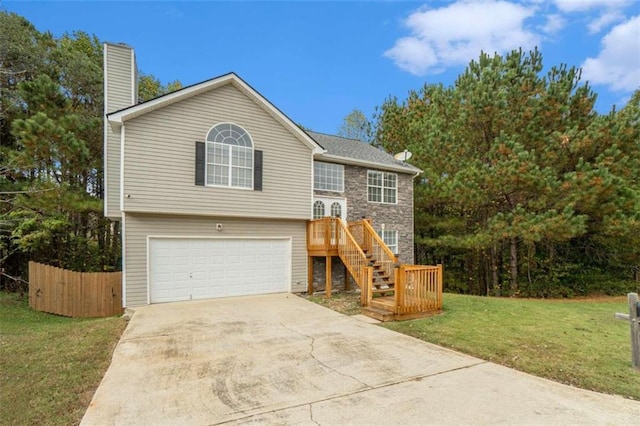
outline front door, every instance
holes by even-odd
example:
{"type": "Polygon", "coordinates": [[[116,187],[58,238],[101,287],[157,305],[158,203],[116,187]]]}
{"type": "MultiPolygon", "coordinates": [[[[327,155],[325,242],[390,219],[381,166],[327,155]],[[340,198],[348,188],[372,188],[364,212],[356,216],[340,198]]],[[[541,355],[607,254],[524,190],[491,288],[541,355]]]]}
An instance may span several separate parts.
{"type": "Polygon", "coordinates": [[[328,216],[338,217],[346,221],[347,216],[346,199],[342,198],[322,197],[314,197],[313,212],[313,219],[317,219],[328,216]]]}

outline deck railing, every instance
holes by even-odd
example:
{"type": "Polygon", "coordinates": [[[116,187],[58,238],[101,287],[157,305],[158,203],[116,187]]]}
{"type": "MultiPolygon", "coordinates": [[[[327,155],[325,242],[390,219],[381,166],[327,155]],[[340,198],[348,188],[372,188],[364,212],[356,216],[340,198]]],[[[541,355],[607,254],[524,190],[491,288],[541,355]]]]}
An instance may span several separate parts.
{"type": "Polygon", "coordinates": [[[360,288],[365,301],[367,295],[366,283],[371,281],[367,268],[369,265],[368,259],[358,243],[354,238],[347,226],[340,218],[330,217],[314,220],[308,222],[307,230],[308,252],[321,252],[329,255],[333,252],[338,255],[360,288]]]}
{"type": "Polygon", "coordinates": [[[338,228],[336,222],[340,219],[329,217],[325,217],[325,218],[309,221],[307,228],[307,246],[309,251],[317,251],[326,252],[337,251],[338,247],[338,228]]]}
{"type": "Polygon", "coordinates": [[[395,294],[394,292],[396,314],[410,314],[433,311],[438,311],[442,309],[442,286],[443,266],[440,264],[436,266],[412,265],[401,265],[396,268],[395,273],[395,294]]]}

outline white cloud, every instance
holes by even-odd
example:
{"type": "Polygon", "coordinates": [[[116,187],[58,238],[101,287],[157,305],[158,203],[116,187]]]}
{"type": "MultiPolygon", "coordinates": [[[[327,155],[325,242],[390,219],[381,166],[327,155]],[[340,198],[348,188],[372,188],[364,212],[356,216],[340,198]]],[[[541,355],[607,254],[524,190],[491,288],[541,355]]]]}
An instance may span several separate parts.
{"type": "Polygon", "coordinates": [[[596,19],[592,21],[588,24],[588,29],[590,34],[594,34],[600,32],[604,28],[614,23],[624,20],[625,16],[619,11],[613,10],[604,13],[596,19]]]}
{"type": "Polygon", "coordinates": [[[499,0],[459,0],[458,2],[436,9],[421,8],[411,13],[404,23],[411,30],[411,35],[397,40],[392,48],[383,53],[401,68],[414,74],[419,75],[441,71],[444,67],[467,64],[471,59],[477,58],[482,50],[490,54],[495,52],[502,53],[518,48],[529,49],[540,43],[539,36],[525,28],[524,21],[533,15],[535,10],[522,5],[499,0]]]}
{"type": "Polygon", "coordinates": [[[597,33],[613,24],[624,20],[625,16],[622,12],[624,8],[633,3],[634,0],[555,0],[556,7],[562,12],[567,13],[577,13],[600,14],[590,21],[587,26],[589,33],[593,34],[597,33]]]}
{"type": "Polygon", "coordinates": [[[633,2],[633,0],[554,0],[558,9],[564,12],[582,12],[598,8],[616,9],[623,8],[633,2]]]}
{"type": "Polygon", "coordinates": [[[392,58],[399,67],[413,74],[420,75],[427,69],[435,67],[438,63],[438,59],[433,49],[428,43],[424,43],[413,37],[406,37],[397,40],[393,48],[384,53],[385,55],[392,58]]]}
{"type": "Polygon", "coordinates": [[[583,77],[592,84],[599,84],[608,86],[613,91],[632,91],[640,87],[640,14],[625,22],[614,27],[602,40],[600,54],[595,58],[587,58],[582,65],[583,77]]]}
{"type": "Polygon", "coordinates": [[[557,14],[553,14],[546,17],[546,23],[542,26],[540,28],[545,34],[552,35],[556,34],[565,27],[566,21],[561,15],[557,14]]]}

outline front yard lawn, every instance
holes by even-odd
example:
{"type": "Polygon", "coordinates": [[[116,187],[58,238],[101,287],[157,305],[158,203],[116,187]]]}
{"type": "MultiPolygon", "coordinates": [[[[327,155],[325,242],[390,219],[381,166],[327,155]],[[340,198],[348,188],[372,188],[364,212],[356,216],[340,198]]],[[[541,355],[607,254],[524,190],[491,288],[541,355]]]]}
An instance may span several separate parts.
{"type": "Polygon", "coordinates": [[[110,362],[113,350],[126,325],[126,321],[119,317],[91,319],[72,319],[30,310],[26,299],[13,294],[0,293],[0,423],[15,425],[66,425],[79,423],[110,362]]]}
{"type": "MultiPolygon", "coordinates": [[[[553,300],[510,299],[444,294],[442,315],[417,320],[383,323],[384,327],[439,345],[532,374],[575,386],[600,392],[616,394],[640,401],[640,371],[635,371],[631,366],[629,323],[613,319],[616,312],[628,313],[627,297],[608,297],[585,299],[553,300]]],[[[336,310],[349,314],[358,313],[352,309],[345,312],[346,296],[356,303],[360,295],[339,296],[336,310]]],[[[320,303],[333,309],[334,302],[323,298],[320,303]]]]}

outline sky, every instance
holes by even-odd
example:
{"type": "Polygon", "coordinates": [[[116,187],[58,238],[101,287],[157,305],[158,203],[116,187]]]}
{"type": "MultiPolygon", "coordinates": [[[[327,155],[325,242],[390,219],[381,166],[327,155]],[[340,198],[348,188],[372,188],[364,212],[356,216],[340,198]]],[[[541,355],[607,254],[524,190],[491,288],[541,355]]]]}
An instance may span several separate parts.
{"type": "Polygon", "coordinates": [[[41,2],[0,0],[0,10],[17,13],[30,21],[39,31],[49,31],[56,35],[81,30],[97,36],[101,41],[124,42],[135,49],[139,71],[158,77],[163,83],[176,80],[188,85],[233,71],[297,123],[313,130],[333,134],[339,130],[345,116],[357,107],[369,117],[389,97],[406,99],[408,92],[433,83],[452,84],[472,59],[477,59],[482,51],[503,54],[520,47],[527,51],[537,47],[541,51],[546,69],[563,64],[582,68],[582,80],[587,81],[598,95],[596,109],[604,114],[614,106],[621,108],[640,85],[640,0],[547,0],[367,1],[288,1],[229,2],[207,1],[110,1],[41,2]]]}

